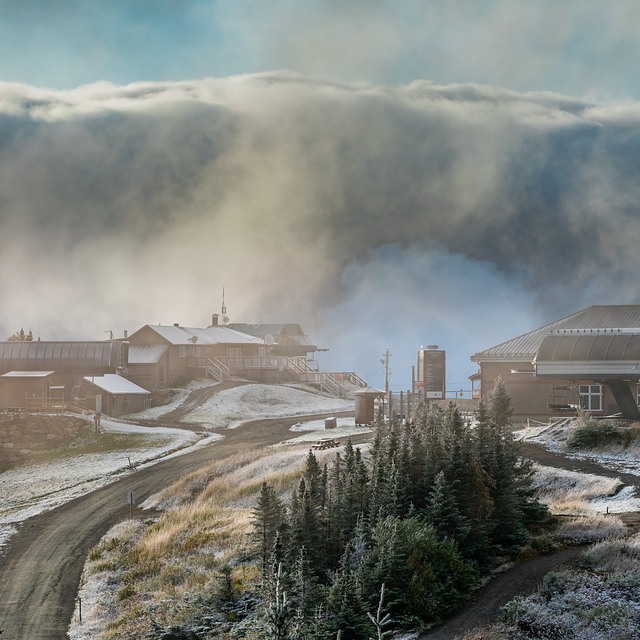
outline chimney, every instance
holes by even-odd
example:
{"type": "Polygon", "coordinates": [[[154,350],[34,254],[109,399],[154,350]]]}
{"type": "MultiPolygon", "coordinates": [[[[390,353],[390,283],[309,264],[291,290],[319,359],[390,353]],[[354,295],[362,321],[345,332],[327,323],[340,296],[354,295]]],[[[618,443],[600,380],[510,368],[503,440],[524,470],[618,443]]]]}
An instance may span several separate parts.
{"type": "Polygon", "coordinates": [[[215,313],[216,314],[212,314],[212,326],[218,326],[218,322],[219,314],[215,313]]]}
{"type": "Polygon", "coordinates": [[[125,339],[129,338],[128,337],[128,330],[124,330],[124,334],[123,334],[125,339]]]}

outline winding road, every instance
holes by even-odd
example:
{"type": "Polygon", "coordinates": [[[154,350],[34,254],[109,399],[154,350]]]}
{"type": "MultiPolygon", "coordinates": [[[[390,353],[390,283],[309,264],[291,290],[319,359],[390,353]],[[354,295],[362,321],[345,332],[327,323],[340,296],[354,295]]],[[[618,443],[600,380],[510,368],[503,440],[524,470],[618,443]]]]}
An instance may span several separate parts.
{"type": "MultiPolygon", "coordinates": [[[[108,529],[129,516],[128,491],[134,491],[139,503],[185,475],[198,469],[212,460],[224,458],[246,448],[257,448],[277,443],[290,437],[289,427],[302,419],[298,417],[286,419],[256,420],[234,430],[225,430],[223,439],[180,456],[165,460],[94,492],[28,520],[10,542],[4,554],[0,558],[0,630],[3,640],[66,640],[68,626],[74,611],[76,595],[86,557],[108,529]]],[[[547,572],[573,560],[580,552],[580,548],[572,548],[559,553],[530,560],[492,580],[460,615],[422,637],[432,639],[447,639],[493,620],[502,605],[517,594],[532,591],[547,572]]],[[[564,458],[534,445],[523,444],[524,455],[544,465],[621,478],[627,484],[638,485],[639,477],[607,470],[593,463],[564,458]]],[[[631,514],[625,519],[634,530],[640,528],[640,514],[631,514]]],[[[311,419],[323,416],[306,416],[311,419]]]]}
{"type": "MultiPolygon", "coordinates": [[[[0,560],[0,631],[2,640],[66,640],[68,627],[74,611],[76,595],[86,557],[108,529],[129,516],[128,493],[133,490],[139,503],[187,474],[198,469],[212,460],[225,458],[241,450],[271,445],[291,437],[289,427],[304,418],[298,416],[294,418],[252,421],[237,429],[225,430],[223,439],[180,456],[165,460],[100,489],[26,521],[10,542],[0,560]]],[[[323,416],[307,416],[303,419],[319,418],[323,416]]]]}

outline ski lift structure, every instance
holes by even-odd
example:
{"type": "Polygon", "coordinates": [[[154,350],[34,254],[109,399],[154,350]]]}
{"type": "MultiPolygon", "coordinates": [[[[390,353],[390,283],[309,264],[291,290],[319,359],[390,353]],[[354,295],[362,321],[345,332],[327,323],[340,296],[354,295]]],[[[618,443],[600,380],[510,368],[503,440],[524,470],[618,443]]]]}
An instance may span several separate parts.
{"type": "Polygon", "coordinates": [[[549,412],[557,412],[565,414],[575,414],[580,406],[576,399],[575,387],[568,382],[564,383],[559,383],[551,386],[547,403],[549,412]]]}

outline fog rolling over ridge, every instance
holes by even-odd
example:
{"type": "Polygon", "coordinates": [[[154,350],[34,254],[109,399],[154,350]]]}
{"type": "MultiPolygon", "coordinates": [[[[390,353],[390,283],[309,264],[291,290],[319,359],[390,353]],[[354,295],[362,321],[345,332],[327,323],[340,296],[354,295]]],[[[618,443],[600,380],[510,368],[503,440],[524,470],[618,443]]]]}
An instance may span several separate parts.
{"type": "Polygon", "coordinates": [[[170,83],[94,84],[67,91],[46,90],[18,84],[0,84],[0,338],[22,326],[47,339],[103,339],[105,331],[132,331],[147,323],[205,326],[220,308],[222,286],[232,322],[298,322],[329,352],[320,356],[323,369],[355,369],[373,385],[383,384],[379,355],[387,346],[394,352],[392,385],[408,385],[415,352],[421,344],[436,343],[448,350],[449,379],[458,384],[473,372],[470,354],[590,304],[638,302],[640,255],[639,193],[640,107],[635,103],[598,104],[549,93],[519,93],[489,86],[413,83],[400,85],[318,83],[287,72],[170,83]]]}

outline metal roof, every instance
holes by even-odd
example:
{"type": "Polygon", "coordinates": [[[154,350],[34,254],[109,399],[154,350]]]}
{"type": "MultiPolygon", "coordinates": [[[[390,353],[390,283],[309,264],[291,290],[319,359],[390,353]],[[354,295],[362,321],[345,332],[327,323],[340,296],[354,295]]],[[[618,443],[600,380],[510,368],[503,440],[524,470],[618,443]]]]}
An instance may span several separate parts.
{"type": "Polygon", "coordinates": [[[129,364],[155,364],[159,362],[162,357],[167,351],[168,347],[165,345],[139,345],[131,344],[129,347],[129,364]]]}
{"type": "Polygon", "coordinates": [[[536,377],[557,377],[603,379],[638,379],[640,375],[640,333],[620,331],[603,333],[587,332],[564,332],[547,335],[543,340],[534,361],[536,377]]]}
{"type": "Polygon", "coordinates": [[[623,332],[609,333],[556,333],[545,336],[536,355],[536,362],[551,361],[619,361],[630,360],[636,362],[640,359],[640,334],[623,332]]]}
{"type": "Polygon", "coordinates": [[[100,376],[85,376],[84,380],[112,395],[139,395],[144,394],[149,395],[150,392],[125,378],[117,374],[107,374],[100,376]]]}
{"type": "Polygon", "coordinates": [[[308,347],[313,350],[317,350],[317,344],[310,336],[305,334],[300,324],[295,323],[277,324],[257,324],[233,323],[229,325],[229,327],[262,339],[271,336],[275,344],[283,346],[303,346],[308,347]]]}
{"type": "Polygon", "coordinates": [[[595,305],[560,319],[473,355],[470,360],[477,362],[489,360],[508,360],[512,361],[523,360],[533,361],[544,338],[555,331],[568,330],[596,330],[601,332],[606,329],[627,329],[640,327],[640,305],[595,305]]]}
{"type": "Polygon", "coordinates": [[[225,326],[212,326],[205,328],[194,328],[178,326],[146,325],[172,345],[187,345],[191,344],[208,345],[233,345],[262,344],[262,341],[255,337],[229,328],[225,326]]]}
{"type": "Polygon", "coordinates": [[[0,371],[41,371],[54,370],[58,372],[68,372],[90,374],[114,372],[117,366],[127,364],[126,353],[128,344],[118,341],[64,342],[31,341],[17,342],[0,342],[0,371]]]}

